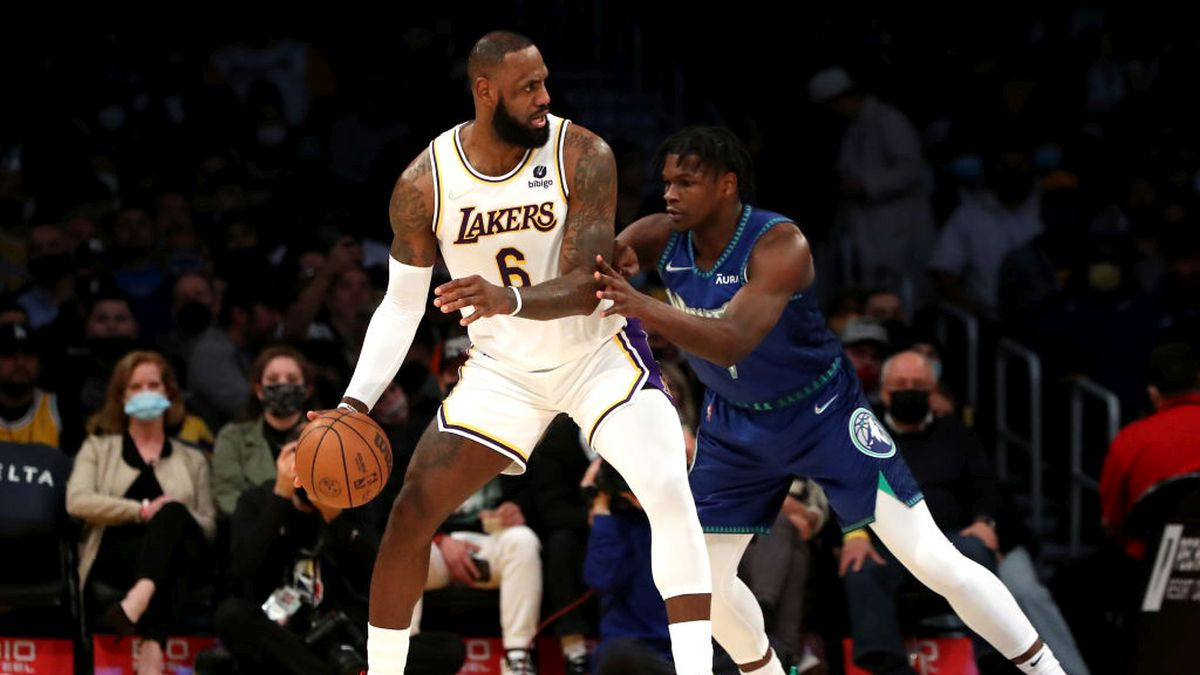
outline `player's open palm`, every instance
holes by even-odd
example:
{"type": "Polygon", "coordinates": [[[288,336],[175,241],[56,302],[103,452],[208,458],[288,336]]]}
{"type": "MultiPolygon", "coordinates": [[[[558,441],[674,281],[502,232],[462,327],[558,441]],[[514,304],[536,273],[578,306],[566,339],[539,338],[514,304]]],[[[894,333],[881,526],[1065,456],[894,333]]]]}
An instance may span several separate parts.
{"type": "Polygon", "coordinates": [[[848,571],[859,572],[869,558],[877,564],[884,565],[885,561],[874,548],[870,539],[866,537],[855,537],[844,542],[842,547],[839,568],[839,576],[844,577],[848,571]]]}
{"type": "Polygon", "coordinates": [[[607,317],[616,314],[628,317],[641,317],[642,309],[650,299],[632,287],[630,283],[601,257],[597,255],[595,278],[602,287],[596,293],[598,299],[612,301],[613,305],[603,311],[603,316],[607,317]]]}
{"type": "Polygon", "coordinates": [[[444,313],[459,311],[470,307],[471,311],[460,320],[461,325],[466,326],[481,318],[502,314],[509,314],[516,309],[515,293],[507,288],[490,283],[478,275],[453,280],[435,288],[434,305],[444,313]]]}

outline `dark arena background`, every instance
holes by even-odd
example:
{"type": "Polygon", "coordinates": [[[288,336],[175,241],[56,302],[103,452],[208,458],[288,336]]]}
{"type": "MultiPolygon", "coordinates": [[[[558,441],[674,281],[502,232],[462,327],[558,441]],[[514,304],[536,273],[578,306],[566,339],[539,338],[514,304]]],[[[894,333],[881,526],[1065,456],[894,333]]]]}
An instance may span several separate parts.
{"type": "MultiPolygon", "coordinates": [[[[474,116],[466,58],[480,36],[500,28],[528,35],[546,59],[551,112],[595,131],[613,150],[617,167],[616,231],[664,208],[663,181],[651,164],[660,142],[688,124],[726,126],[748,147],[754,163],[753,205],[788,215],[808,239],[816,266],[815,296],[873,408],[918,479],[940,528],[976,546],[1069,673],[1200,673],[1200,42],[1190,16],[1137,3],[988,3],[978,6],[592,2],[408,3],[370,10],[326,7],[279,19],[218,10],[170,18],[97,16],[60,25],[10,22],[0,40],[0,637],[0,673],[169,673],[356,672],[363,668],[370,566],[415,445],[455,382],[470,345],[463,328],[429,304],[408,356],[371,415],[390,439],[396,467],[382,497],[345,513],[317,506],[289,483],[288,453],[308,411],[338,405],[388,280],[389,196],[401,172],[439,133],[474,116]],[[153,409],[167,440],[148,456],[133,436],[138,403],[153,409]],[[923,354],[916,378],[901,378],[893,355],[923,354]]],[[[879,541],[842,531],[818,485],[798,475],[772,534],[753,541],[739,571],[764,611],[768,636],[785,669],[801,673],[1018,673],[912,576],[886,574],[867,592],[853,579],[874,567],[879,541]],[[853,646],[881,641],[879,624],[902,639],[908,660],[882,667],[853,646]]],[[[649,547],[613,554],[589,527],[609,509],[633,509],[614,471],[588,471],[595,453],[565,416],[549,427],[524,476],[499,478],[461,507],[442,532],[528,530],[538,582],[520,592],[538,615],[531,660],[541,674],[589,672],[610,640],[666,638],[666,627],[611,621],[612,611],[666,617],[660,605],[646,608],[649,547]],[[593,574],[607,558],[630,579],[593,574]]],[[[407,672],[510,673],[506,658],[505,584],[465,584],[452,565],[443,584],[430,584],[407,672]]],[[[704,388],[673,343],[648,336],[692,447],[705,424],[704,388]]],[[[633,285],[666,301],[657,272],[641,269],[633,285]]],[[[738,672],[719,647],[713,672],[738,672]]],[[[434,285],[450,280],[444,265],[435,265],[434,285]]]]}

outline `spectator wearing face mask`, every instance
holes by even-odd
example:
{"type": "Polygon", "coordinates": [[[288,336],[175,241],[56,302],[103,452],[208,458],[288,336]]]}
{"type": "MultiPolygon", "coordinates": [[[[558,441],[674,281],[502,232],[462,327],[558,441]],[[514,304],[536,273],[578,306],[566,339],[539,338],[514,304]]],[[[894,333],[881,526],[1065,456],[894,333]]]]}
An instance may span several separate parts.
{"type": "Polygon", "coordinates": [[[161,672],[173,587],[188,575],[196,574],[215,532],[215,511],[212,500],[208,462],[202,453],[168,437],[167,427],[178,423],[184,415],[182,393],[166,360],[156,352],[134,351],[122,358],[114,369],[104,406],[94,419],[97,434],[87,437],[76,459],[67,487],[67,511],[85,522],[79,549],[79,576],[82,583],[94,578],[127,591],[122,600],[108,607],[104,615],[109,627],[123,635],[138,634],[144,638],[137,659],[137,673],[161,672]]]}
{"type": "Polygon", "coordinates": [[[74,298],[75,288],[72,258],[67,237],[62,228],[55,224],[39,224],[31,228],[26,245],[26,265],[31,283],[18,297],[18,302],[28,313],[30,323],[34,329],[49,325],[57,318],[60,307],[74,298]]]}
{"type": "Polygon", "coordinates": [[[248,420],[228,424],[221,430],[216,442],[213,459],[214,491],[219,509],[226,514],[233,514],[240,494],[250,488],[275,479],[277,460],[283,446],[296,437],[304,423],[304,413],[313,393],[310,362],[298,351],[285,345],[267,348],[252,365],[250,379],[252,394],[247,410],[248,420]]]}
{"type": "Polygon", "coordinates": [[[874,407],[878,408],[880,403],[880,372],[881,366],[889,351],[888,333],[882,325],[873,319],[855,318],[847,322],[840,336],[843,348],[860,381],[864,394],[874,407]]]}
{"type": "MultiPolygon", "coordinates": [[[[1068,628],[1048,592],[1040,583],[1028,556],[1020,546],[1003,555],[996,520],[1003,502],[991,463],[979,440],[955,416],[936,417],[929,403],[936,384],[932,364],[921,353],[905,350],[888,359],[882,367],[881,396],[885,411],[883,420],[922,489],[931,514],[953,544],[968,557],[999,576],[1069,673],[1087,672],[1068,628]]],[[[918,587],[915,578],[894,560],[893,556],[864,529],[845,534],[840,566],[846,584],[856,663],[863,667],[906,660],[896,614],[897,593],[918,587]]],[[[992,660],[1001,668],[1012,668],[981,640],[976,639],[976,655],[984,673],[992,660]]]]}
{"type": "Polygon", "coordinates": [[[1035,188],[1031,159],[1027,150],[1011,142],[997,152],[986,174],[987,190],[976,199],[964,201],[951,215],[940,233],[929,264],[944,298],[986,318],[996,319],[1000,296],[1000,270],[1006,256],[1041,233],[1043,229],[1038,193],[1035,188]]]}

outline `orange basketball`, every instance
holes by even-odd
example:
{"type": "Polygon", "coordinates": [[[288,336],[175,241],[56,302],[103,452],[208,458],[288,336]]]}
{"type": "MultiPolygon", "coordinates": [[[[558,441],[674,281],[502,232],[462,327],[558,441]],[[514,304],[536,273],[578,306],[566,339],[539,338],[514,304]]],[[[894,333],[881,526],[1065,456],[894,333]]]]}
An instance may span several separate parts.
{"type": "Polygon", "coordinates": [[[377,423],[365,414],[343,409],[337,409],[323,414],[309,423],[301,435],[296,448],[295,471],[310,500],[326,506],[345,509],[367,503],[379,494],[389,478],[393,463],[392,453],[388,439],[377,423]]]}

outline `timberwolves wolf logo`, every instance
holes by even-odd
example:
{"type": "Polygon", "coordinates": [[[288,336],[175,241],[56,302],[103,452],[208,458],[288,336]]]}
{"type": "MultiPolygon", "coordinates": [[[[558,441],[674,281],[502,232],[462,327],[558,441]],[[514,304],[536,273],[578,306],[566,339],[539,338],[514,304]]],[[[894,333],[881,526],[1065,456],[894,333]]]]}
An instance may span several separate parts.
{"type": "Polygon", "coordinates": [[[849,433],[852,441],[859,451],[871,457],[885,459],[895,455],[896,447],[892,439],[872,412],[865,408],[858,408],[852,413],[849,424],[849,433]]]}

